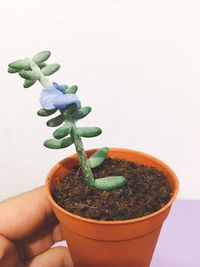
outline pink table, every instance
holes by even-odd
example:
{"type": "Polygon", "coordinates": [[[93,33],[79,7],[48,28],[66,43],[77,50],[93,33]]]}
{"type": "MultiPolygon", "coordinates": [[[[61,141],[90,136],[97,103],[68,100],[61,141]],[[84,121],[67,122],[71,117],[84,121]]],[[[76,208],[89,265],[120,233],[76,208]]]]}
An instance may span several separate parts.
{"type": "Polygon", "coordinates": [[[200,201],[177,200],[171,210],[166,222],[164,223],[156,249],[154,255],[152,262],[151,267],[200,267],[200,207],[200,201]]]}

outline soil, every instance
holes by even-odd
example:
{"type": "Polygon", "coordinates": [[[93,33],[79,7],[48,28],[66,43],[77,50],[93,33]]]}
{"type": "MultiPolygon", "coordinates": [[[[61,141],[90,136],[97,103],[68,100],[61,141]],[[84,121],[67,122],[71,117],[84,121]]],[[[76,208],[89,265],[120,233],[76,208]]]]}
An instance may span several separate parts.
{"type": "Polygon", "coordinates": [[[74,168],[71,173],[62,178],[60,184],[53,190],[53,199],[62,207],[73,214],[92,219],[111,221],[116,220],[124,220],[136,218],[147,215],[160,209],[170,200],[172,193],[166,177],[162,172],[153,167],[149,167],[139,164],[119,159],[113,159],[107,158],[100,167],[93,169],[93,174],[96,179],[108,176],[117,175],[123,175],[128,181],[127,185],[123,186],[122,188],[109,191],[104,191],[88,187],[85,181],[79,166],[74,168]]]}

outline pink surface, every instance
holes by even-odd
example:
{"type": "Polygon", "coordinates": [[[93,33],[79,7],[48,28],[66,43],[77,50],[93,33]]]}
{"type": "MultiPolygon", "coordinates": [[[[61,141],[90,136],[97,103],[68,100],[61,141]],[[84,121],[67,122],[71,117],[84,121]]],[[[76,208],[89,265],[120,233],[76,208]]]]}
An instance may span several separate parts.
{"type": "MultiPolygon", "coordinates": [[[[200,201],[177,200],[174,204],[168,217],[166,221],[163,226],[158,243],[157,244],[151,265],[150,267],[200,267],[200,250],[199,246],[200,240],[200,201]]],[[[60,242],[59,245],[66,245],[66,242],[60,242]]]]}
{"type": "Polygon", "coordinates": [[[167,219],[163,226],[160,236],[154,255],[152,262],[151,267],[200,267],[200,250],[199,246],[200,240],[200,201],[194,201],[180,200],[175,202],[167,219]]]}

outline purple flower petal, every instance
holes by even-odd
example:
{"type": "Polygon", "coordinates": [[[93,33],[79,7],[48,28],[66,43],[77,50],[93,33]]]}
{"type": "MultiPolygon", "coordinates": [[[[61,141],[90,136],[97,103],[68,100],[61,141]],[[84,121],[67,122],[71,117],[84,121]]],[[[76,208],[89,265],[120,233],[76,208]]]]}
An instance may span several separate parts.
{"type": "Polygon", "coordinates": [[[77,104],[76,105],[79,109],[81,106],[81,105],[80,101],[76,95],[72,94],[64,93],[64,88],[56,83],[53,83],[53,86],[49,88],[44,88],[41,93],[40,98],[40,103],[43,108],[47,110],[58,109],[63,109],[67,108],[73,104],[77,104]]]}
{"type": "Polygon", "coordinates": [[[60,109],[62,109],[67,108],[73,104],[76,104],[77,108],[80,108],[81,106],[81,105],[80,101],[76,95],[72,94],[65,94],[61,96],[57,96],[54,100],[54,104],[55,108],[60,109]]]}
{"type": "Polygon", "coordinates": [[[53,105],[55,97],[60,96],[58,95],[63,95],[63,93],[53,87],[49,88],[44,88],[41,93],[40,98],[40,103],[43,108],[47,110],[50,110],[55,109],[54,104],[53,105]]]}

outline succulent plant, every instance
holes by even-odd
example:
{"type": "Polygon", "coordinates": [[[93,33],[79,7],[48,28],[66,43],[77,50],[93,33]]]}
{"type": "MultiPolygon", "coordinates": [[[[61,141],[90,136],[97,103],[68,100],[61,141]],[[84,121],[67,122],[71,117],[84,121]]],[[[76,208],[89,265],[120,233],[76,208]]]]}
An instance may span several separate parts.
{"type": "Polygon", "coordinates": [[[82,137],[94,137],[100,135],[103,131],[98,127],[77,127],[77,121],[87,116],[91,111],[91,107],[87,106],[81,107],[81,102],[76,94],[78,88],[76,85],[70,86],[64,85],[60,85],[54,82],[52,83],[45,77],[53,74],[60,68],[60,64],[47,64],[46,61],[51,55],[51,51],[43,51],[38,53],[32,58],[26,58],[15,61],[9,64],[8,73],[18,73],[24,80],[24,88],[32,87],[38,80],[43,87],[43,89],[40,95],[40,103],[42,107],[37,113],[40,116],[47,117],[59,112],[59,114],[47,121],[47,126],[52,127],[58,127],[53,133],[53,138],[45,141],[44,146],[51,149],[59,149],[68,147],[73,144],[74,144],[83,174],[89,187],[94,187],[101,190],[110,190],[122,187],[128,182],[123,176],[113,176],[95,179],[93,174],[92,169],[101,165],[107,156],[109,149],[106,147],[101,148],[88,158],[83,146],[82,137]]]}

